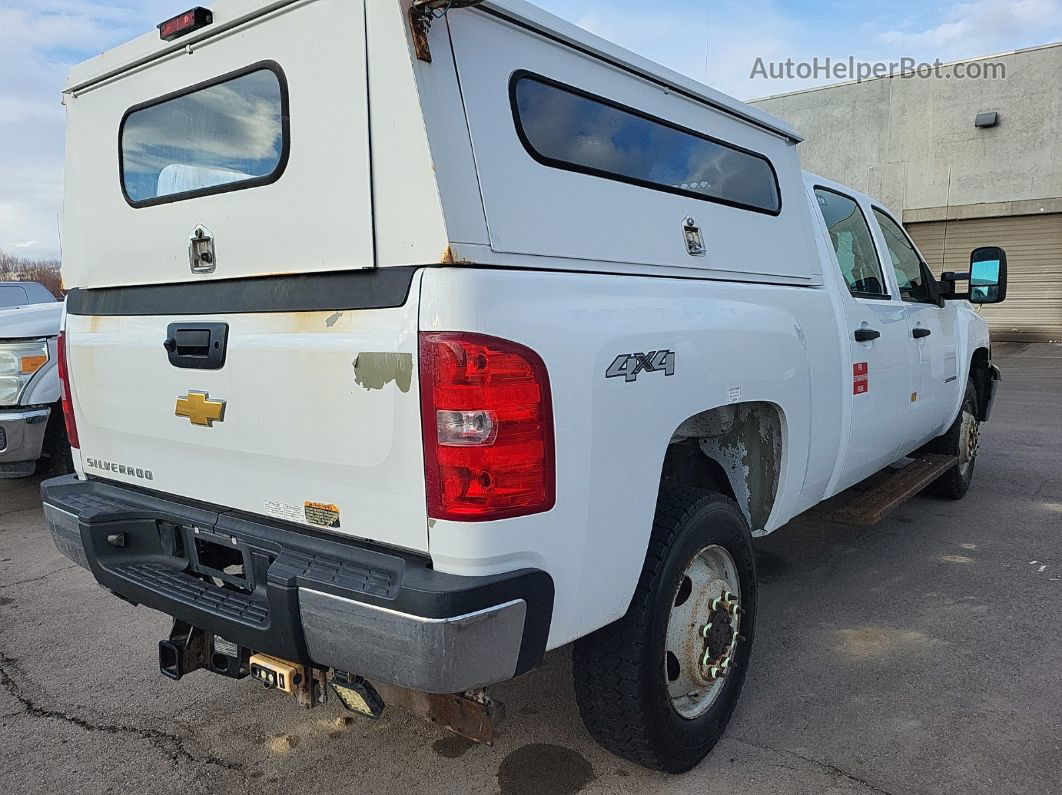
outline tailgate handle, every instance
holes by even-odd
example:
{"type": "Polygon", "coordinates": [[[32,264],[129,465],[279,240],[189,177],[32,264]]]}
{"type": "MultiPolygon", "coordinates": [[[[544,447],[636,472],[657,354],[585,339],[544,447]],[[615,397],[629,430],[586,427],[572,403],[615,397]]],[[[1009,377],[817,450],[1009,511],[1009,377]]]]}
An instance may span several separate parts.
{"type": "Polygon", "coordinates": [[[163,344],[168,354],[170,364],[175,367],[187,369],[212,370],[221,369],[226,363],[228,324],[222,323],[173,323],[167,327],[167,338],[163,344]]]}

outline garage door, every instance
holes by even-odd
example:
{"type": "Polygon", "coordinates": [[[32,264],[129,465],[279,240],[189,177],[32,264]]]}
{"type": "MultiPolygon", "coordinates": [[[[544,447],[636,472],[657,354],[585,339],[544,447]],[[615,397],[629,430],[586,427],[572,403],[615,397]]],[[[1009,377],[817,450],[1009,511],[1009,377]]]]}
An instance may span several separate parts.
{"type": "Polygon", "coordinates": [[[1009,288],[1007,301],[1000,305],[983,307],[982,313],[992,329],[994,339],[1022,341],[1062,341],[1062,214],[1032,215],[943,222],[912,223],[905,226],[935,272],[968,270],[970,252],[979,246],[998,245],[1007,250],[1009,267],[1009,288]]]}

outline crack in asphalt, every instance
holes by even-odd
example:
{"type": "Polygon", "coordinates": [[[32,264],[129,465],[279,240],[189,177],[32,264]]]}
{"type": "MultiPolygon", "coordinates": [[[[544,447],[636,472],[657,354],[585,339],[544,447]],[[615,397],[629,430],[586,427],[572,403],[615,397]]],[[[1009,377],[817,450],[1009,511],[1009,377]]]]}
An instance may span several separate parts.
{"type": "Polygon", "coordinates": [[[732,737],[731,739],[754,748],[775,753],[786,754],[816,766],[834,775],[859,785],[871,791],[885,795],[893,795],[890,791],[881,788],[863,779],[849,773],[834,765],[827,763],[818,760],[790,750],[757,743],[738,737],[732,737]]]}
{"type": "Polygon", "coordinates": [[[36,577],[5,584],[0,584],[0,588],[8,588],[37,581],[42,580],[51,576],[74,568],[78,568],[77,564],[71,564],[36,577]]]}
{"type": "Polygon", "coordinates": [[[175,763],[182,760],[195,764],[214,766],[237,773],[243,777],[246,785],[251,786],[243,764],[231,762],[212,755],[198,757],[185,748],[186,738],[161,730],[116,724],[98,723],[58,710],[45,708],[26,695],[8,671],[17,666],[17,661],[0,651],[0,688],[7,692],[21,705],[22,709],[8,717],[27,715],[32,717],[62,721],[87,731],[118,735],[127,735],[142,739],[168,756],[175,763]]]}

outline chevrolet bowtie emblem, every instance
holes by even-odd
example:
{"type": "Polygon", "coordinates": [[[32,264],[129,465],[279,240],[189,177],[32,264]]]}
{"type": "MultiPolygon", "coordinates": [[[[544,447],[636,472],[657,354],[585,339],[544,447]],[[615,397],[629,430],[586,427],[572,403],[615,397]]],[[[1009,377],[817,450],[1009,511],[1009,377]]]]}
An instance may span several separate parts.
{"type": "Polygon", "coordinates": [[[214,422],[220,422],[224,421],[226,402],[221,400],[210,400],[208,392],[191,391],[185,396],[177,398],[175,416],[187,418],[195,425],[207,427],[212,427],[214,422]]]}

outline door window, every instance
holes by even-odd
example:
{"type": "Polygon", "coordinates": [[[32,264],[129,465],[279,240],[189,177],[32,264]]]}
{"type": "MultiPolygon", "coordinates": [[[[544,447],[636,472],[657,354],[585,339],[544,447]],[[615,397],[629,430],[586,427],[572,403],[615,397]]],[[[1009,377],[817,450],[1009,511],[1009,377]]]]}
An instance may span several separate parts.
{"type": "Polygon", "coordinates": [[[825,188],[816,188],[815,192],[819,206],[824,218],[843,278],[853,296],[871,298],[888,298],[883,273],[867,220],[857,202],[847,196],[825,188]]]}
{"type": "Polygon", "coordinates": [[[874,214],[884,237],[896,276],[901,296],[904,301],[919,302],[933,302],[922,259],[911,240],[897,222],[878,208],[874,208],[874,214]]]}

